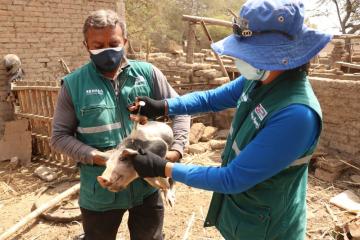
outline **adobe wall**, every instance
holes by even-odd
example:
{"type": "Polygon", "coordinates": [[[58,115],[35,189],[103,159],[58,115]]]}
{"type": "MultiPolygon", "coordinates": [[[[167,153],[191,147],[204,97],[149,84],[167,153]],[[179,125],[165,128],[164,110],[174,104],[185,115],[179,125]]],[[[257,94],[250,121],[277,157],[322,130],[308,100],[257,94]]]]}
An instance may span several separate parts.
{"type": "Polygon", "coordinates": [[[322,108],[324,125],[318,150],[330,153],[333,155],[337,155],[341,158],[350,160],[360,164],[360,93],[360,81],[343,80],[329,79],[325,78],[311,77],[311,82],[314,90],[320,102],[322,108]]]}

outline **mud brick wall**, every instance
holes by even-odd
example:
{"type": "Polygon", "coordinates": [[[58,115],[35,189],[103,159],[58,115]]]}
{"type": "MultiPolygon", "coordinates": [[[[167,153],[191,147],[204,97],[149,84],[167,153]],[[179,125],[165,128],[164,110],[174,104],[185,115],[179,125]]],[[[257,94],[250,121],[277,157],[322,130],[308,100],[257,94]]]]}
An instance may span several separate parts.
{"type": "Polygon", "coordinates": [[[12,120],[13,116],[13,110],[11,106],[6,100],[10,87],[8,83],[5,69],[2,60],[5,55],[10,53],[18,55],[22,62],[25,73],[25,79],[28,81],[57,81],[64,73],[58,61],[61,58],[65,60],[71,71],[85,63],[88,59],[88,55],[82,43],[83,39],[82,29],[84,21],[90,12],[96,10],[103,8],[110,9],[117,11],[120,16],[124,16],[124,1],[120,0],[26,0],[1,0],[0,7],[0,139],[3,134],[4,121],[12,120]]]}
{"type": "Polygon", "coordinates": [[[315,92],[320,102],[322,108],[324,125],[323,126],[323,130],[318,150],[320,150],[360,164],[360,85],[360,81],[338,80],[322,78],[311,77],[311,82],[315,92]]]}
{"type": "MultiPolygon", "coordinates": [[[[119,0],[47,0],[40,1],[35,0],[1,0],[0,9],[0,58],[7,54],[12,53],[18,55],[22,61],[24,69],[26,73],[26,80],[37,80],[41,81],[56,80],[63,74],[58,59],[63,58],[70,68],[72,70],[80,66],[88,59],[88,55],[82,43],[83,39],[82,31],[83,23],[89,12],[103,8],[110,9],[120,12],[124,10],[123,1],[119,0]]],[[[0,82],[4,76],[3,70],[0,69],[0,82]]],[[[121,12],[120,16],[125,16],[121,12]]]]}

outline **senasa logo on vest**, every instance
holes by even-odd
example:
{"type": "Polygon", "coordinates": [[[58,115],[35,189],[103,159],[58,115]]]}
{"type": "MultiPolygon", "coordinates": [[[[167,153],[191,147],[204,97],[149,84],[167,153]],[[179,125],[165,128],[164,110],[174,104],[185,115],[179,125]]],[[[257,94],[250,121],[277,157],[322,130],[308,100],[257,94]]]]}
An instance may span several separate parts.
{"type": "Polygon", "coordinates": [[[146,82],[145,78],[142,76],[137,76],[135,79],[135,85],[144,85],[146,82]]]}
{"type": "Polygon", "coordinates": [[[89,89],[85,91],[86,95],[102,95],[104,94],[102,89],[89,89]]]}
{"type": "Polygon", "coordinates": [[[266,117],[268,113],[264,107],[260,104],[252,111],[251,116],[251,118],[257,130],[258,129],[260,128],[260,122],[266,117]],[[255,115],[256,113],[256,117],[255,115]]]}

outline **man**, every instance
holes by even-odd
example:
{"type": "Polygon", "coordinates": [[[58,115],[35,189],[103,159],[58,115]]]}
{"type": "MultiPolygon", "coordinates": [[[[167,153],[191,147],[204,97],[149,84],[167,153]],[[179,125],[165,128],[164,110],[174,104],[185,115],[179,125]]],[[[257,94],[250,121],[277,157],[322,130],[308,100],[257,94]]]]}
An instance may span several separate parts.
{"type": "MultiPolygon", "coordinates": [[[[237,108],[222,157],[222,168],[195,166],[169,163],[149,152],[140,151],[132,160],[135,168],[141,177],[168,176],[193,187],[215,191],[204,226],[216,226],[225,239],[242,240],[288,239],[295,240],[305,240],[306,226],[306,189],[308,164],[316,147],[322,127],[322,117],[319,103],[306,76],[308,63],[330,40],[332,36],[308,28],[304,23],[304,6],[300,0],[249,0],[244,4],[239,15],[234,18],[232,35],[212,45],[213,49],[218,53],[234,57],[236,65],[242,76],[227,84],[216,89],[204,92],[196,92],[173,99],[153,100],[147,97],[138,97],[147,103],[140,111],[143,116],[154,117],[160,115],[194,114],[199,112],[218,111],[227,108],[237,108]]],[[[136,111],[137,107],[133,105],[129,110],[136,111]]]]}
{"type": "MultiPolygon", "coordinates": [[[[121,22],[115,12],[108,10],[100,10],[94,12],[86,19],[83,30],[84,36],[84,44],[90,55],[91,61],[70,74],[64,77],[54,116],[51,144],[54,149],[70,156],[79,162],[81,185],[79,203],[82,212],[83,226],[86,240],[111,240],[115,239],[123,214],[129,210],[129,218],[128,223],[131,239],[137,240],[144,239],[162,239],[162,231],[164,212],[163,204],[158,191],[141,179],[137,179],[124,191],[114,193],[102,188],[96,180],[97,176],[101,175],[105,168],[106,156],[105,152],[114,148],[131,132],[133,125],[129,118],[128,105],[134,101],[136,96],[143,95],[158,99],[162,99],[177,96],[176,92],[171,88],[163,74],[155,67],[148,63],[126,60],[124,53],[124,47],[126,43],[126,33],[125,24],[121,22]]],[[[181,158],[189,129],[190,119],[186,116],[174,117],[173,128],[175,141],[166,155],[167,159],[175,162],[181,158]]]]}

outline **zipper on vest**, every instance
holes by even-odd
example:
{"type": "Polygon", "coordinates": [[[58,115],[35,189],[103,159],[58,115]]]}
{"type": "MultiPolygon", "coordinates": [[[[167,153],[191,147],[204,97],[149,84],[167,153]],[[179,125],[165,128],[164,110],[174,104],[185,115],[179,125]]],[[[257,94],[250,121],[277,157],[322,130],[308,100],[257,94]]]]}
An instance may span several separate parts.
{"type": "MultiPolygon", "coordinates": [[[[122,109],[119,109],[120,115],[120,120],[123,127],[123,128],[125,135],[127,135],[126,128],[124,124],[123,118],[123,114],[121,110],[122,109]]],[[[134,191],[133,186],[134,185],[130,184],[130,198],[129,196],[130,200],[131,205],[133,203],[134,195],[134,191]]],[[[119,82],[119,96],[121,93],[122,89],[125,84],[127,80],[127,78],[125,78],[122,82],[119,82]]],[[[117,106],[118,107],[120,108],[120,103],[116,102],[118,103],[117,106]]],[[[116,101],[118,101],[118,97],[116,95],[116,101]]],[[[120,76],[119,74],[118,78],[120,76]]],[[[120,79],[118,80],[120,81],[120,79]]]]}
{"type": "MultiPolygon", "coordinates": [[[[111,90],[116,101],[116,107],[119,111],[120,117],[120,121],[122,126],[123,126],[122,130],[124,130],[119,132],[123,133],[123,139],[127,134],[126,130],[126,126],[124,124],[123,118],[123,114],[120,108],[121,107],[119,101],[118,103],[119,98],[116,94],[114,88],[111,86],[110,86],[112,90],[111,90]]],[[[129,199],[130,204],[132,205],[134,197],[134,193],[133,186],[134,185],[130,184],[129,189],[130,194],[129,199]]],[[[121,91],[127,80],[127,78],[126,78],[121,82],[119,82],[119,87],[118,91],[119,91],[118,95],[122,94],[121,93],[121,91]]],[[[120,74],[118,77],[119,78],[120,74]]],[[[120,81],[120,79],[118,80],[120,81]]]]}

